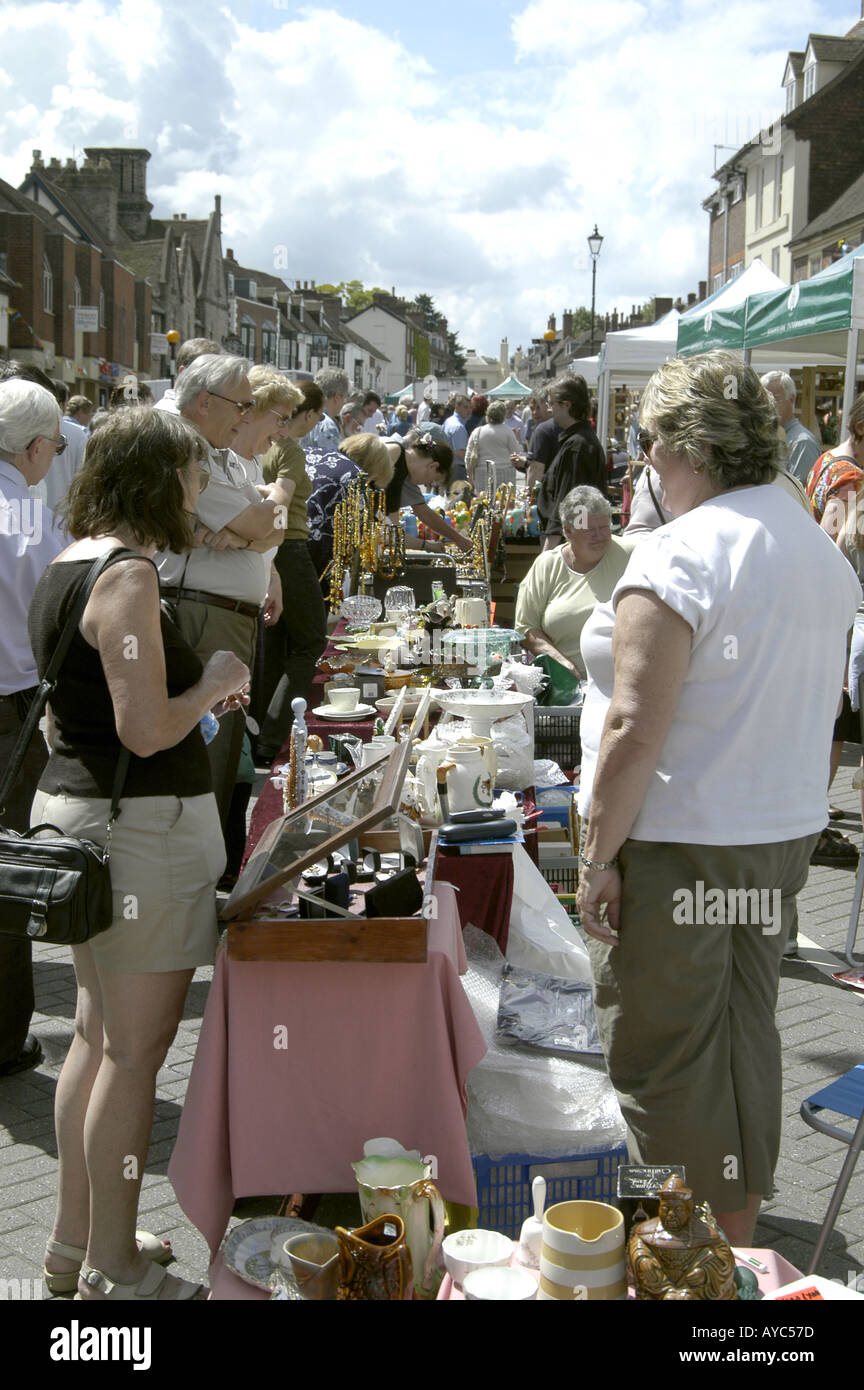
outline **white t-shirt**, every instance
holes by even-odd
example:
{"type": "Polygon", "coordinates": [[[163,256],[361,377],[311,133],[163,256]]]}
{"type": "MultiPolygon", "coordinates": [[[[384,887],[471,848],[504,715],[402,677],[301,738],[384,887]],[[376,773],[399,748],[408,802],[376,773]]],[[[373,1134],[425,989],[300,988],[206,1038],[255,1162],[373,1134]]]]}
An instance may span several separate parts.
{"type": "Polygon", "coordinates": [[[582,654],[590,677],[581,723],[583,756],[579,814],[588,814],[596,761],[613,685],[612,634],[616,601],[628,589],[652,590],[693,629],[691,659],[672,724],[630,835],[639,840],[728,845],[784,842],[818,832],[826,825],[829,748],[844,674],[847,635],[860,599],[859,580],[836,546],[784,489],[769,485],[739,489],[710,500],[640,540],[608,604],[599,605],[583,629],[582,654]]]}
{"type": "MultiPolygon", "coordinates": [[[[200,545],[185,556],[162,551],[155,556],[162,587],[184,587],[260,605],[266,595],[270,571],[270,554],[243,548],[216,549],[200,545]]],[[[210,476],[209,486],[199,495],[195,514],[210,530],[217,532],[232,522],[253,503],[260,503],[262,498],[249,478],[243,462],[232,450],[209,450],[207,466],[210,476]]]]}

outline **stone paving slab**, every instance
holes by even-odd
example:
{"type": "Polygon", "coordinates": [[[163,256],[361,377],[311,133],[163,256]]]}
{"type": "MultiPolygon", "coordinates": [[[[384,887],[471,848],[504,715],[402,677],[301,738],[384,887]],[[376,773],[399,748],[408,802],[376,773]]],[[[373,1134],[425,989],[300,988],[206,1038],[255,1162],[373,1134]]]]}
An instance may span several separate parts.
{"type": "MultiPolygon", "coordinates": [[[[773,1247],[800,1268],[805,1270],[847,1149],[810,1129],[799,1116],[800,1102],[864,1058],[864,997],[832,981],[831,971],[847,968],[842,956],[855,874],[816,866],[799,898],[800,932],[815,944],[802,947],[800,958],[783,962],[777,1016],[783,1044],[784,1074],[782,1145],[774,1197],[764,1204],[757,1229],[756,1243],[773,1247]]],[[[53,1129],[54,1087],[72,1035],[76,991],[70,957],[63,948],[36,946],[34,956],[37,1008],[33,1023],[47,1056],[38,1070],[0,1082],[0,1278],[39,1280],[44,1243],[53,1216],[56,1151],[53,1129]]],[[[213,970],[197,971],[174,1045],[158,1078],[153,1134],[141,1202],[144,1226],[172,1242],[178,1262],[171,1269],[189,1278],[201,1278],[209,1264],[206,1243],[178,1206],[166,1174],[213,970]]],[[[820,1271],[845,1283],[849,1275],[864,1273],[864,1158],[854,1176],[820,1271]]],[[[832,790],[832,803],[859,814],[858,794],[851,789],[852,757],[845,757],[832,790]]],[[[276,1210],[275,1198],[241,1202],[234,1221],[276,1210]]],[[[347,1197],[325,1203],[320,1218],[342,1220],[347,1197]]],[[[858,844],[861,838],[860,818],[838,826],[858,844]]],[[[858,951],[864,957],[864,925],[858,951]]]]}

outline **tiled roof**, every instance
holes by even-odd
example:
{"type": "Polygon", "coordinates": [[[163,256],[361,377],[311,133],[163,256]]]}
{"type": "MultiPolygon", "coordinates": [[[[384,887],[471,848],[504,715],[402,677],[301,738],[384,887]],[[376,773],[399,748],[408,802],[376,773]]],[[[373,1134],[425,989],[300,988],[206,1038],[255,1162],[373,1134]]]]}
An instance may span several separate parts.
{"type": "Polygon", "coordinates": [[[793,247],[817,235],[826,233],[856,217],[864,217],[864,173],[862,173],[832,204],[803,228],[789,243],[793,247]]]}
{"type": "Polygon", "coordinates": [[[858,38],[852,39],[827,35],[814,35],[809,36],[808,46],[812,48],[814,56],[817,61],[833,62],[848,62],[859,54],[864,40],[858,38]]]}

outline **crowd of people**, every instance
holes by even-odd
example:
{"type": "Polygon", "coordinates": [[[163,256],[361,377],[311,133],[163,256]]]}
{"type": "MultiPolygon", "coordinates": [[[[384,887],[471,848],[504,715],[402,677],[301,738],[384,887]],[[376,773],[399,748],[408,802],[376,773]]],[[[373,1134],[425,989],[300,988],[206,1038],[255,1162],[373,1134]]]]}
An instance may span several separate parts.
{"type": "MultiPolygon", "coordinates": [[[[78,992],[75,1037],[56,1088],[60,1194],[44,1264],[49,1288],[93,1298],[200,1299],[202,1288],[166,1274],[164,1244],[135,1227],[158,1071],[174,1035],[195,966],[211,963],[217,937],[215,892],[238,872],[255,759],[269,761],[286,743],[296,696],[307,697],[327,633],[322,585],[333,552],[333,512],[358,477],[380,493],[393,522],[408,508],[438,540],[469,551],[472,543],[449,525],[427,496],[463,479],[479,488],[520,476],[537,485],[544,547],[519,591],[516,620],[529,655],[548,658],[587,684],[582,736],[580,917],[592,943],[598,1023],[636,1162],[685,1162],[691,1184],[714,1205],[730,1238],[748,1245],[760,1196],[770,1190],[779,1143],[779,1054],[772,1016],[782,953],[795,945],[795,899],[811,861],[832,862],[825,793],[858,701],[857,677],[835,724],[864,548],[856,501],[864,490],[864,397],[854,404],[845,441],[824,452],[795,418],[792,379],[772,373],[763,382],[728,353],[666,363],[642,395],[638,435],[644,465],[625,534],[613,537],[605,450],[593,430],[585,380],[567,375],[519,405],[463,395],[388,409],[375,392],[352,393],[347,375],[332,367],[299,384],[198,338],[180,346],[174,385],[154,406],[142,385],[127,384],[103,412],[25,364],[0,365],[0,600],[0,762],[7,761],[61,632],[97,558],[105,557],[52,695],[43,738],[34,739],[3,813],[10,830],[47,823],[103,845],[119,784],[120,812],[112,832],[113,926],[73,950],[78,992]],[[777,895],[777,930],[678,929],[674,895],[691,882],[777,895]],[[734,1182],[719,1161],[736,1157],[734,1182]],[[778,719],[778,692],[793,692],[778,719]]],[[[38,1064],[42,1052],[28,1028],[34,1005],[30,944],[0,934],[0,1078],[38,1064]]],[[[864,639],[852,654],[864,668],[864,639]]]]}

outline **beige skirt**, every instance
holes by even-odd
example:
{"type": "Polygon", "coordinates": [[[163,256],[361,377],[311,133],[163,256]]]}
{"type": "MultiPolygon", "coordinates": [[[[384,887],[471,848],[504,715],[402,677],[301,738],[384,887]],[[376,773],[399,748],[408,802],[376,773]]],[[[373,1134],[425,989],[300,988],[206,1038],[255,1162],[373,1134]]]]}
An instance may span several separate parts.
{"type": "MultiPolygon", "coordinates": [[[[218,938],[215,887],[225,868],[226,855],[215,799],[211,793],[188,798],[169,796],[123,798],[112,836],[110,863],[114,913],[113,926],[88,942],[99,968],[120,973],[160,973],[193,968],[212,963],[218,938]]],[[[107,798],[80,798],[37,791],[31,810],[31,826],[48,823],[66,832],[104,845],[110,802],[107,798]]]]}

